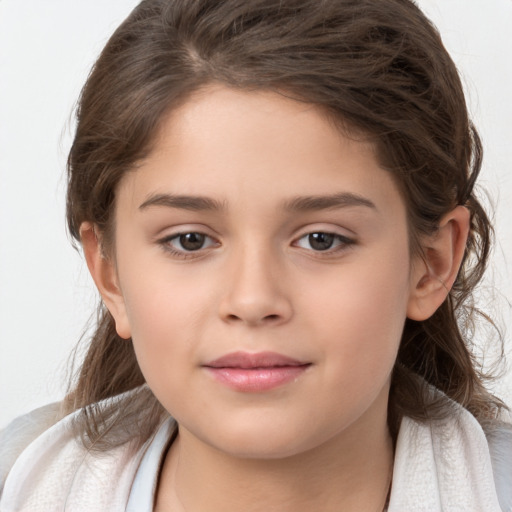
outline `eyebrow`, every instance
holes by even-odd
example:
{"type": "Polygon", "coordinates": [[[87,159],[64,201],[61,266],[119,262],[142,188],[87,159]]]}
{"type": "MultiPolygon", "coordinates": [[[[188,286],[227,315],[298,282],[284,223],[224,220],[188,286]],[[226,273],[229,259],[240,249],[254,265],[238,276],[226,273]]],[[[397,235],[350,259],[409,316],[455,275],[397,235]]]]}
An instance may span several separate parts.
{"type": "Polygon", "coordinates": [[[225,209],[225,204],[216,200],[207,197],[199,196],[164,194],[155,194],[149,196],[139,207],[140,211],[146,209],[152,206],[162,206],[172,208],[184,209],[191,211],[217,211],[225,209]]]}
{"type": "MultiPolygon", "coordinates": [[[[284,205],[284,210],[295,212],[302,212],[344,208],[353,206],[366,207],[372,209],[377,210],[376,205],[370,200],[362,196],[351,193],[346,192],[328,195],[298,196],[287,201],[284,205]]],[[[163,194],[152,194],[138,207],[141,211],[153,206],[161,206],[192,211],[221,211],[226,209],[226,203],[214,199],[202,196],[163,194]]]]}
{"type": "Polygon", "coordinates": [[[294,198],[286,202],[285,209],[289,211],[298,212],[314,211],[319,210],[336,209],[354,206],[360,206],[369,208],[377,211],[376,205],[370,200],[362,196],[351,193],[345,192],[328,195],[302,196],[294,198]]]}

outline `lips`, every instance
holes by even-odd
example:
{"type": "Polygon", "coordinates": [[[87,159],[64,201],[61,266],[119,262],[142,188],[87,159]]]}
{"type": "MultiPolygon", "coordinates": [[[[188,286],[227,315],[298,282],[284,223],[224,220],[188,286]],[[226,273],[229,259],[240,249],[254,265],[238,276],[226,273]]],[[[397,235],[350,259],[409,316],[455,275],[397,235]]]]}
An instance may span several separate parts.
{"type": "Polygon", "coordinates": [[[274,352],[246,353],[248,352],[234,352],[221,357],[204,365],[205,366],[213,368],[239,368],[243,369],[275,367],[296,366],[301,366],[305,363],[274,352]]]}
{"type": "Polygon", "coordinates": [[[234,352],[202,365],[217,381],[237,391],[246,392],[260,392],[279,387],[296,380],[310,367],[311,363],[304,362],[273,352],[248,353],[244,352],[234,352]]]}

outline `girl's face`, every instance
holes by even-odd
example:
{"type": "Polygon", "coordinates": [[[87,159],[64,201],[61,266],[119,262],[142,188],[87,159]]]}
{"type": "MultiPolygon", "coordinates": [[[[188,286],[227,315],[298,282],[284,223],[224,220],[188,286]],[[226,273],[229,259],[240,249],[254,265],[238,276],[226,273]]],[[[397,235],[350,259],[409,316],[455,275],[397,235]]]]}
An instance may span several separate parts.
{"type": "Polygon", "coordinates": [[[237,456],[274,458],[297,454],[346,436],[371,435],[373,429],[384,430],[390,377],[417,278],[410,261],[405,207],[393,179],[379,167],[370,144],[341,135],[317,108],[268,92],[240,92],[217,86],[200,91],[165,120],[153,151],[137,170],[125,176],[118,191],[116,209],[116,258],[119,293],[111,306],[121,336],[132,337],[140,367],[156,397],[179,423],[181,436],[237,456]]]}

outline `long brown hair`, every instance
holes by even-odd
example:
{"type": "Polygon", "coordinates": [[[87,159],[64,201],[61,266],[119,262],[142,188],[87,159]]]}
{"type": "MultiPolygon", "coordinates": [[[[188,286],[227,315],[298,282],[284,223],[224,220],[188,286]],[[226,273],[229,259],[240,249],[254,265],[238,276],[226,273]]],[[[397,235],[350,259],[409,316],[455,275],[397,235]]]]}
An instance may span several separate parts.
{"type": "MultiPolygon", "coordinates": [[[[107,242],[116,239],[113,218],[117,185],[126,172],[136,171],[137,162],[148,154],[162,118],[199,88],[213,82],[248,90],[273,90],[320,107],[341,124],[361,131],[374,141],[381,165],[395,177],[407,206],[412,251],[420,251],[419,237],[435,232],[441,217],[457,205],[464,205],[471,211],[471,228],[463,264],[448,298],[431,318],[422,322],[407,320],[392,379],[390,399],[390,427],[394,433],[402,414],[421,420],[446,413],[446,408],[426,400],[425,387],[429,383],[471,411],[481,421],[496,414],[502,404],[484,388],[484,377],[473,357],[465,326],[475,315],[470,295],[484,272],[491,246],[492,226],[473,189],[481,166],[482,148],[479,136],[470,122],[459,75],[435,28],[411,0],[143,0],[112,36],[96,63],[81,94],[77,115],[77,130],[68,161],[67,223],[72,236],[80,243],[79,228],[83,221],[93,222],[107,242]]],[[[116,333],[113,319],[104,306],[100,306],[97,327],[67,399],[68,410],[83,408],[81,427],[94,441],[106,424],[129,417],[139,419],[136,429],[142,441],[151,433],[163,410],[145,384],[130,340],[122,340],[116,333]],[[94,403],[136,388],[127,410],[100,412],[94,403]]]]}

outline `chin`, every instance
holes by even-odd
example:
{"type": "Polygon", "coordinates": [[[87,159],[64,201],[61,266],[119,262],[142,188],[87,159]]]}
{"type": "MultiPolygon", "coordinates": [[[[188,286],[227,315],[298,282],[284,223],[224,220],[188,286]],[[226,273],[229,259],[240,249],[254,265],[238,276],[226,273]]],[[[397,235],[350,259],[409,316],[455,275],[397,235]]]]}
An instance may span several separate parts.
{"type": "Polygon", "coordinates": [[[271,439],[267,436],[261,436],[256,438],[246,439],[242,442],[237,443],[229,442],[216,447],[217,449],[235,458],[253,460],[279,460],[295,456],[306,451],[296,444],[298,440],[294,439],[292,445],[289,439],[287,443],[280,440],[271,439]]]}
{"type": "Polygon", "coordinates": [[[280,425],[276,422],[262,422],[249,425],[238,425],[232,424],[221,430],[210,428],[205,436],[200,436],[203,442],[217,450],[233,457],[244,459],[255,459],[276,460],[295,456],[318,447],[330,438],[323,432],[306,432],[296,423],[291,422],[287,425],[280,425]]]}

